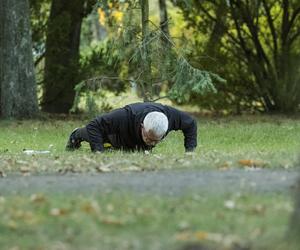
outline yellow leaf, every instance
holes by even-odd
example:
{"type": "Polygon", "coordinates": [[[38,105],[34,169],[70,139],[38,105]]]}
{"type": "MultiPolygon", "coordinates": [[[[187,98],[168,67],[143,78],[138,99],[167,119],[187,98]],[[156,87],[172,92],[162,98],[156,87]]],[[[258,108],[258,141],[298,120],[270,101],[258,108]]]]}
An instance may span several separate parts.
{"type": "Polygon", "coordinates": [[[84,204],[81,206],[81,210],[88,214],[96,213],[96,212],[100,211],[100,208],[97,202],[95,201],[90,201],[92,202],[88,202],[84,204]]]}
{"type": "Polygon", "coordinates": [[[262,167],[266,166],[266,163],[262,161],[257,160],[245,159],[241,159],[243,160],[239,160],[238,163],[243,166],[252,167],[262,167]]]}
{"type": "Polygon", "coordinates": [[[239,160],[238,163],[243,166],[252,166],[252,160],[244,159],[243,160],[239,160]]]}
{"type": "Polygon", "coordinates": [[[123,12],[119,11],[114,11],[112,14],[113,17],[115,18],[117,22],[121,22],[123,17],[123,12]]]}
{"type": "Polygon", "coordinates": [[[99,17],[98,18],[99,22],[101,25],[105,25],[105,21],[106,17],[105,13],[101,8],[97,8],[99,9],[96,11],[98,11],[98,15],[99,17]]]}
{"type": "Polygon", "coordinates": [[[230,165],[229,162],[225,162],[223,163],[218,166],[218,170],[225,171],[229,170],[230,169],[230,165]]]}
{"type": "Polygon", "coordinates": [[[195,238],[198,240],[206,240],[207,239],[209,234],[207,232],[201,231],[199,231],[195,233],[195,238]]]}

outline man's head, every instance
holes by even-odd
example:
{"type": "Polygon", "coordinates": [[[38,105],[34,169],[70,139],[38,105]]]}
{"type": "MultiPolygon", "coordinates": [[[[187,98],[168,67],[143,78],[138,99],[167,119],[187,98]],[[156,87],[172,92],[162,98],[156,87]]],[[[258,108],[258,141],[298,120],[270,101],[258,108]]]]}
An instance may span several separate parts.
{"type": "Polygon", "coordinates": [[[146,144],[150,146],[154,146],[159,142],[160,142],[166,133],[168,129],[168,119],[166,115],[161,112],[153,111],[155,112],[151,112],[146,115],[142,124],[142,132],[141,130],[143,140],[146,144]]]}

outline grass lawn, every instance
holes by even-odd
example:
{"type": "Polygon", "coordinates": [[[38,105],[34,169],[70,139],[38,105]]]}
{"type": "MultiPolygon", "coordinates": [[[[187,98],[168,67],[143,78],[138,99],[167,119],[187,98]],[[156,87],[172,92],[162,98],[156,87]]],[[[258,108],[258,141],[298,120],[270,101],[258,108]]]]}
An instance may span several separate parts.
{"type": "Polygon", "coordinates": [[[184,155],[183,137],[181,132],[171,132],[164,141],[155,148],[152,155],[145,155],[141,153],[128,154],[120,152],[106,153],[100,156],[91,154],[89,147],[86,143],[77,153],[64,152],[64,148],[70,132],[76,127],[84,126],[87,122],[78,120],[70,121],[61,120],[41,121],[0,121],[1,169],[6,172],[15,171],[23,167],[28,167],[32,171],[56,171],[63,168],[71,168],[75,171],[90,171],[102,164],[110,164],[112,169],[121,169],[132,165],[142,169],[183,168],[190,167],[204,169],[233,168],[250,165],[269,168],[291,168],[297,165],[300,148],[300,120],[277,117],[254,117],[207,119],[198,119],[198,145],[195,155],[189,156],[184,155]],[[23,153],[23,149],[36,150],[49,150],[51,154],[27,156],[23,153]]]}
{"type": "MultiPolygon", "coordinates": [[[[74,195],[42,194],[37,191],[31,195],[2,195],[0,189],[0,249],[150,249],[192,249],[185,246],[191,244],[199,245],[217,246],[221,249],[241,249],[233,246],[248,246],[252,249],[286,249],[297,250],[297,246],[287,246],[283,239],[287,229],[289,217],[293,207],[291,196],[279,193],[256,194],[239,192],[219,195],[189,195],[174,197],[155,195],[142,195],[121,191],[105,194],[74,195]]],[[[281,117],[254,116],[256,117],[222,118],[198,118],[198,147],[194,155],[185,155],[181,133],[172,133],[149,155],[138,153],[130,154],[119,152],[111,152],[98,155],[90,153],[88,145],[84,145],[78,152],[64,152],[67,137],[73,128],[84,125],[86,121],[75,120],[27,121],[0,121],[0,176],[9,176],[15,172],[24,174],[74,172],[96,172],[100,170],[117,171],[131,171],[188,168],[223,170],[234,168],[254,167],[275,169],[280,168],[289,169],[297,167],[298,154],[300,147],[300,120],[281,117]],[[25,155],[23,149],[38,150],[50,150],[49,154],[25,155]]]]}
{"type": "Polygon", "coordinates": [[[141,196],[135,194],[116,193],[85,196],[70,196],[34,194],[30,196],[1,197],[0,213],[1,217],[0,226],[0,243],[1,249],[128,249],[181,249],[189,243],[222,246],[217,249],[233,249],[232,245],[249,246],[253,249],[286,249],[288,248],[273,247],[283,243],[292,206],[289,198],[281,195],[262,195],[258,196],[253,194],[214,196],[200,195],[179,197],[141,196]],[[230,200],[236,202],[234,207],[226,205],[230,200]]]}

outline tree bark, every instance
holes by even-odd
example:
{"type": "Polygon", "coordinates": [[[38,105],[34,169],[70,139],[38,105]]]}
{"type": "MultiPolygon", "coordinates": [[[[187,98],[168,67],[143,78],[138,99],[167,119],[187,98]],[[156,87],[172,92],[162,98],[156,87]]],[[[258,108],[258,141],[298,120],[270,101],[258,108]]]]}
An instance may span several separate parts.
{"type": "Polygon", "coordinates": [[[144,101],[148,101],[151,99],[152,95],[152,78],[151,65],[150,50],[148,42],[149,36],[149,1],[147,0],[140,0],[141,11],[142,21],[141,19],[142,27],[142,61],[143,66],[142,71],[143,71],[142,76],[142,86],[144,94],[144,101]]]}
{"type": "Polygon", "coordinates": [[[73,103],[75,95],[74,87],[79,83],[79,52],[81,25],[85,12],[86,4],[91,5],[93,1],[79,0],[75,0],[71,1],[67,0],[53,0],[52,2],[47,33],[45,61],[44,86],[42,100],[42,110],[51,113],[68,113],[73,103]]]}
{"type": "MultiPolygon", "coordinates": [[[[206,50],[205,50],[210,57],[215,58],[218,56],[219,48],[220,43],[222,38],[226,32],[227,30],[226,24],[227,20],[227,15],[228,9],[226,5],[226,1],[222,1],[216,8],[216,16],[218,17],[215,22],[213,27],[208,41],[206,46],[206,50]]],[[[213,60],[212,63],[216,63],[213,60]]]]}
{"type": "Polygon", "coordinates": [[[166,0],[159,0],[159,4],[160,18],[160,28],[163,33],[162,38],[161,38],[163,42],[166,46],[170,46],[170,40],[169,42],[170,36],[168,20],[168,14],[167,9],[166,0]]]}
{"type": "Polygon", "coordinates": [[[1,100],[0,108],[1,116],[5,118],[27,118],[34,117],[38,111],[38,105],[36,91],[35,75],[33,62],[31,34],[29,16],[29,5],[27,0],[1,0],[0,11],[0,102],[1,100]]]}

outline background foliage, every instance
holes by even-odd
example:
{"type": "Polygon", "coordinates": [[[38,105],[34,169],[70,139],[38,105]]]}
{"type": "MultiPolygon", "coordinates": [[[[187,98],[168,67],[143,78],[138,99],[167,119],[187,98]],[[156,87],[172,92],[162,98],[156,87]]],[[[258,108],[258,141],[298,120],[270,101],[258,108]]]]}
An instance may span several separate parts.
{"type": "MultiPolygon", "coordinates": [[[[300,99],[300,68],[299,25],[300,5],[299,1],[275,0],[269,1],[259,0],[251,2],[247,1],[196,1],[192,0],[176,1],[167,1],[166,10],[168,14],[167,32],[160,27],[159,6],[157,2],[150,0],[149,9],[148,33],[143,35],[142,11],[146,1],[125,1],[98,0],[90,13],[85,15],[82,22],[80,41],[79,73],[76,84],[82,84],[76,88],[80,97],[93,96],[105,102],[107,90],[116,94],[133,89],[145,100],[152,100],[165,96],[176,102],[196,105],[202,110],[239,114],[243,112],[298,112],[300,99]],[[93,81],[86,81],[92,77],[93,81]]],[[[31,21],[33,32],[33,45],[38,81],[43,87],[45,44],[47,38],[46,29],[50,12],[51,0],[40,1],[30,0],[31,8],[31,21]]],[[[71,111],[78,111],[77,98],[71,111]]],[[[65,21],[61,20],[62,27],[65,21]]]]}

